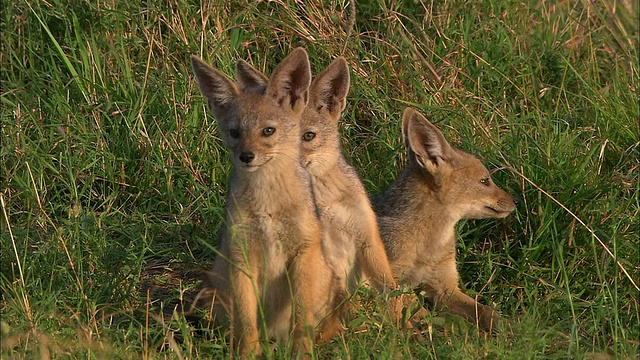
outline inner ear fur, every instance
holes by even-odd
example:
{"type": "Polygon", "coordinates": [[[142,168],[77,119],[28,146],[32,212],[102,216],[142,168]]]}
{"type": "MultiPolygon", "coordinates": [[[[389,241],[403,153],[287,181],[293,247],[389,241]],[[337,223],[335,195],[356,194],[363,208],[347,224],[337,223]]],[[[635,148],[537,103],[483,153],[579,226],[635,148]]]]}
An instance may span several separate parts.
{"type": "Polygon", "coordinates": [[[407,108],[404,113],[402,123],[402,127],[403,137],[409,153],[410,161],[414,161],[424,168],[434,173],[442,166],[447,163],[453,153],[453,149],[440,131],[420,113],[416,110],[412,108],[407,108]]]}
{"type": "Polygon", "coordinates": [[[248,92],[263,93],[267,87],[269,79],[261,72],[244,60],[241,59],[237,61],[235,70],[236,74],[236,81],[238,84],[239,90],[244,93],[248,92]]]}
{"type": "Polygon", "coordinates": [[[303,48],[300,47],[293,50],[275,69],[267,85],[266,94],[272,97],[282,106],[292,110],[297,113],[301,113],[308,102],[309,87],[311,82],[311,74],[310,65],[307,53],[303,48]]]}
{"type": "Polygon", "coordinates": [[[325,110],[335,117],[338,117],[346,105],[346,99],[350,85],[350,77],[348,65],[344,57],[338,57],[313,80],[310,89],[311,104],[319,111],[325,110]]]}
{"type": "Polygon", "coordinates": [[[221,72],[212,67],[195,55],[191,55],[191,65],[200,91],[207,100],[211,110],[216,116],[235,100],[239,93],[237,86],[234,82],[221,72]]]}

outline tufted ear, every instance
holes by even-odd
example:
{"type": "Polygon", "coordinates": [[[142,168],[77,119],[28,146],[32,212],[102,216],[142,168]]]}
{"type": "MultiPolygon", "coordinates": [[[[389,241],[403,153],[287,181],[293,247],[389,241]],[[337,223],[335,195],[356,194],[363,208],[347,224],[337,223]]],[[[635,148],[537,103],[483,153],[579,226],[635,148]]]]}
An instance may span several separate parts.
{"type": "Polygon", "coordinates": [[[192,68],[196,77],[197,83],[201,93],[207,100],[211,110],[216,117],[228,106],[235,100],[239,93],[237,88],[234,82],[221,72],[213,68],[197,56],[191,55],[191,62],[192,68]]]}
{"type": "Polygon", "coordinates": [[[338,57],[314,79],[310,87],[310,105],[314,107],[318,112],[323,111],[328,111],[330,115],[338,118],[340,114],[346,105],[346,97],[348,93],[350,85],[350,78],[348,65],[344,57],[338,57]]]}
{"type": "Polygon", "coordinates": [[[235,70],[236,72],[236,80],[238,84],[239,88],[241,92],[248,92],[263,93],[267,87],[268,79],[267,77],[254,67],[242,59],[237,61],[235,70]]]}
{"type": "Polygon", "coordinates": [[[308,100],[309,87],[311,80],[311,74],[310,65],[307,53],[303,48],[296,48],[277,66],[272,75],[267,86],[266,94],[276,100],[280,105],[297,113],[301,113],[307,104],[308,100]]]}
{"type": "Polygon", "coordinates": [[[409,161],[414,161],[434,175],[444,163],[447,163],[453,153],[453,149],[440,131],[421,114],[416,110],[409,107],[404,111],[402,122],[402,130],[403,136],[409,155],[409,161]]]}

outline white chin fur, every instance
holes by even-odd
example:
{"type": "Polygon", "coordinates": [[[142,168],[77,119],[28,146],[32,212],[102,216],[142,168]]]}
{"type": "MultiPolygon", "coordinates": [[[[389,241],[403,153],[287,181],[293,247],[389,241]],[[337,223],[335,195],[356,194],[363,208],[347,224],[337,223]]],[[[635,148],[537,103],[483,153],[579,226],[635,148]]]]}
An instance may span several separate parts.
{"type": "Polygon", "coordinates": [[[272,157],[269,157],[265,159],[265,161],[260,164],[256,164],[252,163],[250,164],[240,163],[238,164],[238,168],[248,172],[253,172],[261,168],[262,167],[271,160],[272,160],[272,157]]]}
{"type": "Polygon", "coordinates": [[[246,165],[241,168],[245,171],[249,172],[253,172],[259,169],[260,167],[260,165],[256,166],[248,166],[246,165]]]}

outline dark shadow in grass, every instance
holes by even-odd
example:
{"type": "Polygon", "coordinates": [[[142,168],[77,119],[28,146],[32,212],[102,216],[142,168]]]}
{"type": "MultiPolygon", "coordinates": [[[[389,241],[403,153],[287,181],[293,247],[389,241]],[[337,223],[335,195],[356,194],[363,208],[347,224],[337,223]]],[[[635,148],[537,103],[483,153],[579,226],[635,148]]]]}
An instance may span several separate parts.
{"type": "Polygon", "coordinates": [[[156,310],[161,309],[163,314],[166,319],[171,319],[176,312],[182,314],[188,312],[199,291],[198,286],[203,279],[206,271],[202,266],[194,263],[189,263],[170,261],[158,258],[151,258],[146,260],[141,270],[140,278],[141,288],[141,294],[146,297],[145,304],[149,304],[149,310],[156,310]]]}
{"type": "Polygon", "coordinates": [[[214,329],[211,313],[202,306],[197,305],[205,302],[202,298],[202,281],[206,277],[206,270],[202,264],[174,261],[153,257],[146,260],[141,270],[140,279],[140,293],[143,303],[141,311],[158,325],[162,326],[165,340],[158,344],[161,348],[166,341],[171,346],[181,347],[195,339],[200,339],[210,342],[212,347],[224,354],[228,350],[225,341],[224,329],[214,329]]]}

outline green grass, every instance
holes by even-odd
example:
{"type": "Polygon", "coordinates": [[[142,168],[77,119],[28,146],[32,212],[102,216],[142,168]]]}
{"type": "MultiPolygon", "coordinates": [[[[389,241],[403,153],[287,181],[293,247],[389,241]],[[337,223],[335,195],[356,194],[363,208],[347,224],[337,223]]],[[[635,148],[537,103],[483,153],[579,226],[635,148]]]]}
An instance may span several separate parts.
{"type": "MultiPolygon", "coordinates": [[[[3,3],[1,67],[1,267],[0,271],[2,358],[211,358],[229,355],[229,346],[214,333],[187,322],[181,312],[195,287],[195,274],[212,264],[214,239],[224,213],[224,196],[230,166],[213,118],[208,115],[189,68],[188,55],[196,53],[229,75],[237,58],[246,59],[267,73],[295,46],[307,47],[315,74],[339,54],[348,58],[353,83],[342,122],[345,153],[361,172],[366,187],[375,193],[391,182],[405,161],[399,123],[404,106],[414,105],[439,126],[454,145],[482,157],[499,185],[522,200],[518,211],[505,220],[467,221],[459,225],[459,266],[463,288],[484,303],[492,304],[513,323],[508,331],[487,339],[470,326],[440,313],[428,317],[422,339],[411,338],[382,321],[375,301],[354,314],[353,325],[342,338],[316,349],[325,358],[593,358],[607,354],[617,358],[637,358],[640,338],[638,213],[638,5],[630,0],[551,2],[383,0],[359,3],[353,31],[344,30],[351,16],[346,0],[309,6],[280,1],[265,2],[111,1],[46,1],[3,3]]],[[[287,358],[287,349],[277,349],[273,358],[287,358]]]]}

